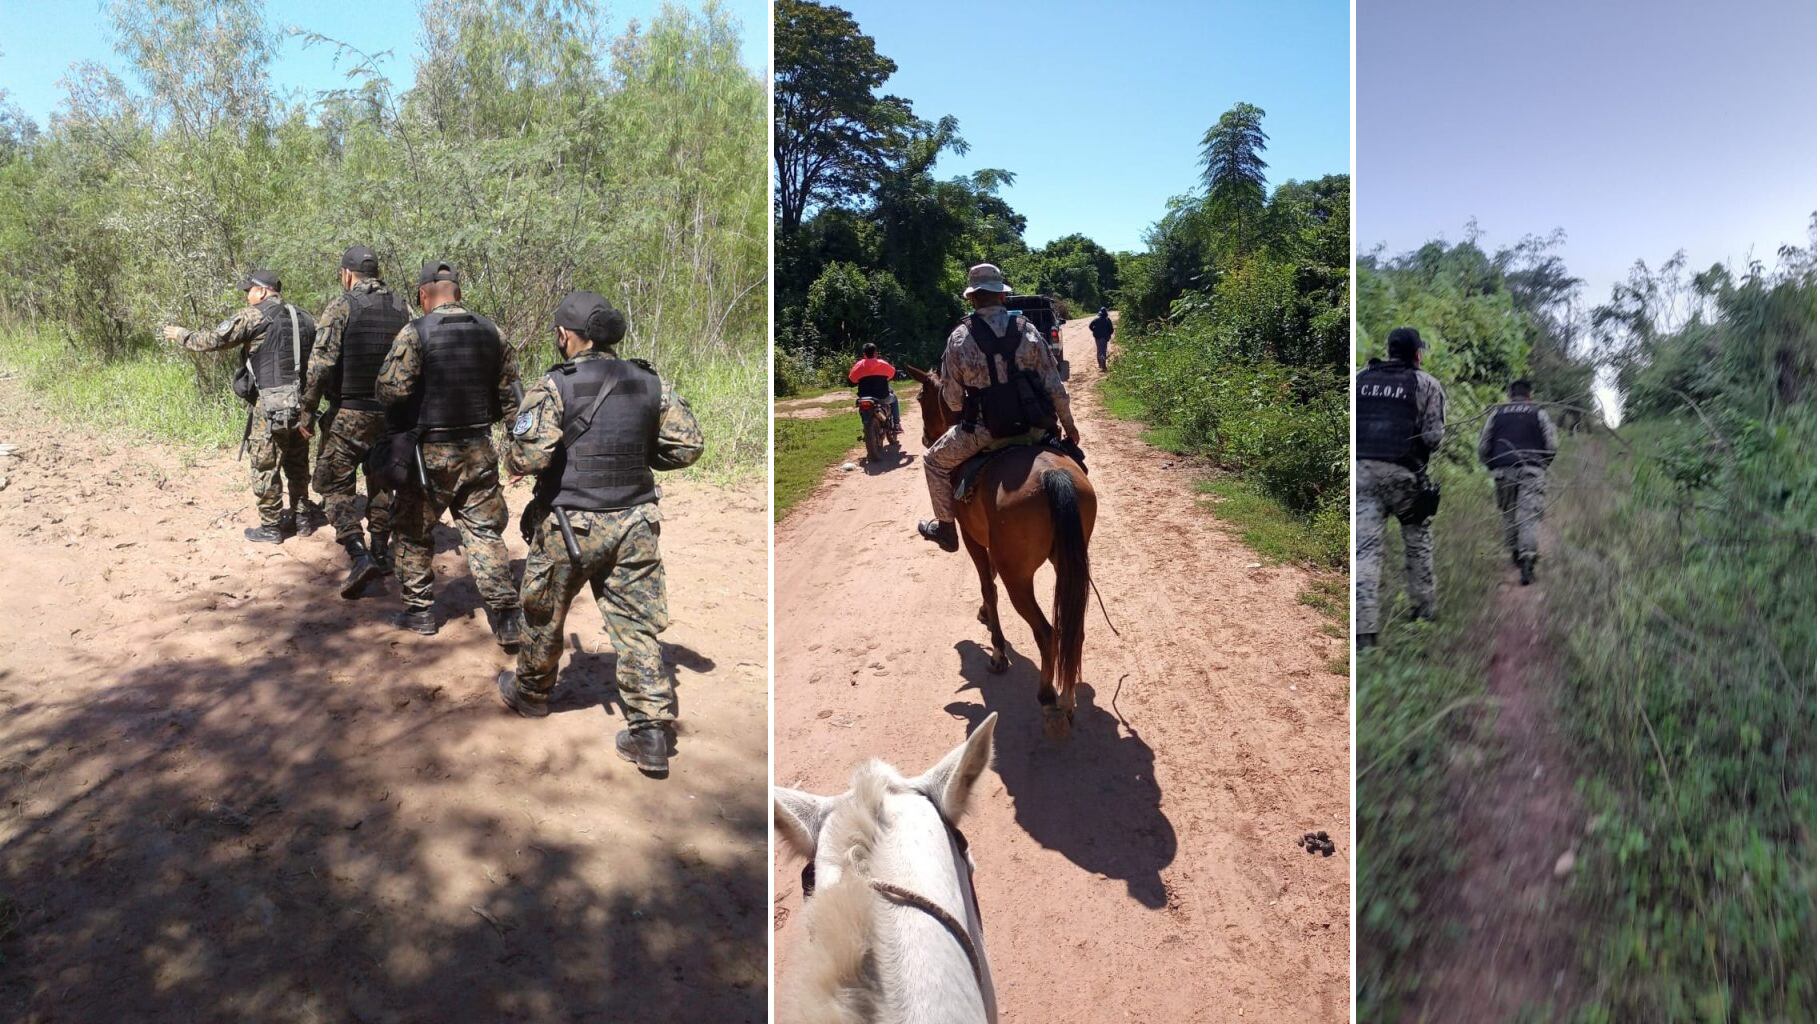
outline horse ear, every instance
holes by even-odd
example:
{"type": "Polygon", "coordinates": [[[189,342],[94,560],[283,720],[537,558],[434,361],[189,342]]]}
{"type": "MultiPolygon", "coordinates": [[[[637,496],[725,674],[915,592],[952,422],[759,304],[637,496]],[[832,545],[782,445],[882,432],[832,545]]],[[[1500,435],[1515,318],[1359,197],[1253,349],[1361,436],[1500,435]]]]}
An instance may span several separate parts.
{"type": "Polygon", "coordinates": [[[992,751],[992,737],[998,715],[993,711],[966,739],[919,779],[915,783],[916,787],[934,801],[950,821],[957,821],[964,812],[975,784],[990,762],[992,751]]]}
{"type": "Polygon", "coordinates": [[[773,790],[774,819],[778,833],[795,852],[806,859],[814,859],[816,843],[821,827],[832,807],[833,799],[793,789],[778,787],[773,790]]]}
{"type": "Polygon", "coordinates": [[[926,384],[931,381],[931,375],[926,371],[918,368],[912,365],[906,364],[904,368],[911,378],[921,383],[926,384]]]}

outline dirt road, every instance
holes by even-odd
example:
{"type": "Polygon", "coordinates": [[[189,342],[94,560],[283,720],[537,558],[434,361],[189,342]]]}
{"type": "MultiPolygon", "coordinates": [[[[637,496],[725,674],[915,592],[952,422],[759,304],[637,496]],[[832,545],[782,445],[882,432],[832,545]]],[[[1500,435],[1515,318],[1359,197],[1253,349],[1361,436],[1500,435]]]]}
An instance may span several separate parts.
{"type": "MultiPolygon", "coordinates": [[[[12,381],[0,381],[0,441],[19,448],[0,464],[0,739],[0,1018],[18,1021],[763,1021],[764,990],[766,512],[762,492],[675,483],[667,488],[664,538],[674,625],[663,639],[677,672],[684,725],[670,779],[647,781],[612,753],[611,654],[595,608],[582,601],[570,618],[572,657],[550,719],[523,721],[500,708],[490,683],[508,659],[494,644],[450,530],[440,527],[436,562],[442,634],[426,639],[389,627],[397,591],[348,603],[334,593],[345,563],[328,530],[275,548],[244,543],[252,502],[232,453],[196,455],[156,444],[103,440],[63,431],[12,381]]],[[[510,493],[515,511],[529,495],[523,484],[510,493]]],[[[508,544],[522,556],[515,518],[508,544]]]]}
{"type": "MultiPolygon", "coordinates": [[[[1140,442],[1138,426],[1106,416],[1099,404],[1091,338],[1082,319],[1064,328],[1075,407],[1100,505],[1091,548],[1093,572],[1119,637],[1089,608],[1081,699],[1072,739],[1058,746],[1041,738],[1030,634],[1007,604],[1001,608],[1014,657],[1010,673],[989,676],[975,570],[963,554],[946,554],[914,537],[913,523],[929,511],[920,458],[894,468],[836,475],[777,528],[775,779],[823,793],[841,791],[854,764],[873,755],[919,773],[990,712],[999,711],[995,776],[983,783],[967,823],[1002,1020],[1049,1024],[1072,1021],[1347,1020],[1350,999],[1348,975],[1349,838],[1348,681],[1325,668],[1346,646],[1322,633],[1319,614],[1297,602],[1307,578],[1300,569],[1267,567],[1197,508],[1189,468],[1140,442]],[[1309,856],[1295,842],[1309,830],[1328,830],[1340,845],[1335,857],[1309,856]]],[[[800,906],[797,864],[780,855],[775,878],[780,974],[800,937],[787,921],[800,906]]],[[[1053,578],[1046,568],[1037,588],[1046,608],[1053,578]]]]}

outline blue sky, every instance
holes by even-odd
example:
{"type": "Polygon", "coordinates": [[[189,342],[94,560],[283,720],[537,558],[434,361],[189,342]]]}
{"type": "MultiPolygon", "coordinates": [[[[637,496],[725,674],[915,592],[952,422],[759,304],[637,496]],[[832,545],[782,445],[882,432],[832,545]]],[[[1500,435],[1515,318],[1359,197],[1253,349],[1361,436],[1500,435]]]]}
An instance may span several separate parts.
{"type": "Polygon", "coordinates": [[[1234,102],[1247,101],[1265,109],[1270,184],[1349,170],[1349,4],[1343,1],[1110,3],[1012,0],[994,4],[849,0],[842,4],[899,69],[885,89],[910,100],[919,115],[931,120],[953,113],[972,148],[964,157],[947,156],[937,171],[946,177],[989,166],[1012,170],[1018,178],[1005,197],[1028,221],[1026,240],[1034,246],[1078,230],[1111,250],[1140,249],[1143,230],[1162,216],[1167,198],[1197,188],[1200,137],[1234,102]]]}
{"type": "Polygon", "coordinates": [[[1752,0],[1723,4],[1678,0],[1639,5],[1578,0],[1536,0],[1518,5],[1429,0],[1364,0],[1358,14],[1356,242],[1362,253],[1383,242],[1394,255],[1436,237],[1459,240],[1475,216],[1489,248],[1562,227],[1569,270],[1588,281],[1582,298],[1599,303],[1639,256],[1655,266],[1683,247],[1694,270],[1728,259],[1740,270],[1751,253],[1773,265],[1779,243],[1805,243],[1816,182],[1816,16],[1814,0],[1752,0]]]}
{"type": "MultiPolygon", "coordinates": [[[[94,59],[119,68],[119,59],[112,49],[112,34],[100,0],[0,0],[0,88],[42,126],[65,96],[59,83],[72,63],[94,59]]],[[[299,26],[348,43],[368,52],[392,51],[386,71],[397,83],[411,80],[419,33],[418,4],[407,0],[310,0],[306,3],[269,0],[265,5],[268,22],[275,27],[299,26]]],[[[286,40],[271,72],[277,88],[313,91],[345,85],[344,69],[334,67],[334,50],[321,46],[305,48],[300,40],[286,40]]],[[[723,7],[741,24],[743,61],[762,78],[769,61],[769,0],[723,0],[723,7]]],[[[662,0],[619,0],[600,3],[610,31],[616,35],[631,18],[647,22],[662,6],[662,0]]],[[[684,8],[700,9],[701,3],[683,3],[684,8]]]]}

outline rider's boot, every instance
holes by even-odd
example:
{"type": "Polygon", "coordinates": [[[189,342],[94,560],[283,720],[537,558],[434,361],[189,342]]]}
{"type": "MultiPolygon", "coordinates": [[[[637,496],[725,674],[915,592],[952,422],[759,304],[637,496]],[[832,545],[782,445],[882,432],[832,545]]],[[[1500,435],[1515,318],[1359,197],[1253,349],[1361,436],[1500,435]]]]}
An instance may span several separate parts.
{"type": "Polygon", "coordinates": [[[919,523],[917,529],[920,536],[936,544],[943,550],[949,552],[957,551],[959,546],[958,534],[954,523],[930,519],[919,523]]]}

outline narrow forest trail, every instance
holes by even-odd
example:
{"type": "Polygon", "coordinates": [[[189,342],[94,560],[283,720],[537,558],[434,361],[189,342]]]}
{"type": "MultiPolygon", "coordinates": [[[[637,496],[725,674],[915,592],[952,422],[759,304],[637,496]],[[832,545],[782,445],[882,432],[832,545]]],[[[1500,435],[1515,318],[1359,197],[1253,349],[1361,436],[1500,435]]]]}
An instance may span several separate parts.
{"type": "MultiPolygon", "coordinates": [[[[1536,583],[1524,587],[1506,556],[1499,566],[1488,631],[1494,645],[1485,687],[1492,703],[1475,741],[1465,741],[1452,752],[1451,778],[1459,839],[1458,866],[1431,902],[1441,917],[1431,923],[1418,975],[1417,1019],[1430,1022],[1479,1021],[1494,1023],[1559,1018],[1578,1004],[1580,923],[1566,899],[1585,820],[1574,787],[1576,772],[1558,716],[1558,678],[1550,634],[1549,572],[1563,570],[1559,534],[1548,517],[1561,507],[1557,502],[1546,512],[1539,542],[1541,556],[1536,583]]],[[[1573,485],[1573,480],[1550,480],[1551,489],[1573,485]]]]}
{"type": "MultiPolygon", "coordinates": [[[[389,626],[398,590],[347,602],[335,594],[346,563],[329,530],[273,548],[242,541],[253,514],[243,466],[232,458],[65,428],[15,380],[0,380],[0,441],[18,446],[0,470],[0,950],[0,1019],[12,1021],[295,1022],[763,1020],[765,1015],[766,511],[759,484],[732,491],[680,480],[666,485],[664,541],[673,624],[662,640],[678,675],[683,724],[670,778],[647,781],[611,749],[620,721],[607,700],[613,657],[592,602],[577,601],[555,715],[527,722],[499,705],[492,679],[510,660],[493,642],[451,528],[438,528],[438,637],[420,637],[389,626]]],[[[524,483],[507,491],[515,512],[529,496],[524,483]]],[[[522,557],[515,516],[507,546],[522,557]]]]}
{"type": "MultiPolygon", "coordinates": [[[[905,435],[917,457],[873,472],[836,473],[776,528],[775,776],[778,784],[840,793],[857,763],[876,755],[911,773],[923,771],[990,712],[999,711],[995,771],[980,787],[966,822],[1002,1021],[1041,1024],[1093,1021],[1346,1021],[1350,1010],[1348,678],[1327,670],[1346,642],[1323,634],[1321,615],[1298,601],[1309,575],[1296,567],[1268,567],[1201,510],[1188,465],[1141,442],[1141,427],[1106,414],[1085,319],[1064,327],[1074,405],[1100,506],[1091,548],[1093,573],[1119,638],[1090,606],[1075,735],[1059,745],[1041,737],[1029,628],[1003,605],[1012,669],[989,675],[975,570],[965,554],[945,554],[915,537],[913,523],[929,511],[916,428],[905,435]],[[1311,829],[1331,832],[1340,855],[1310,856],[1296,842],[1311,829]]],[[[797,863],[780,851],[775,872],[778,971],[787,972],[801,935],[788,921],[802,905],[797,863]]],[[[1054,578],[1045,567],[1037,588],[1046,609],[1054,578]]],[[[920,422],[908,402],[905,426],[920,422]]]]}

